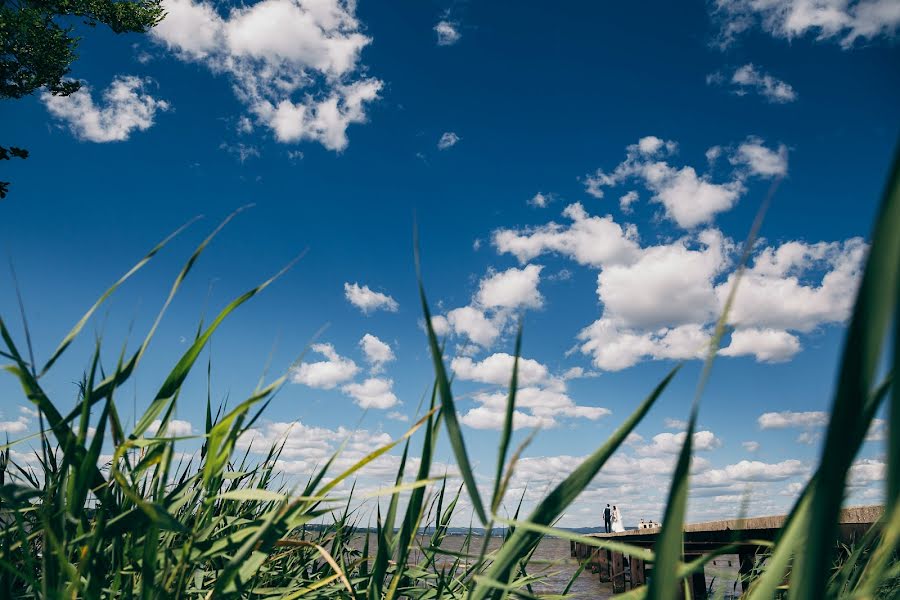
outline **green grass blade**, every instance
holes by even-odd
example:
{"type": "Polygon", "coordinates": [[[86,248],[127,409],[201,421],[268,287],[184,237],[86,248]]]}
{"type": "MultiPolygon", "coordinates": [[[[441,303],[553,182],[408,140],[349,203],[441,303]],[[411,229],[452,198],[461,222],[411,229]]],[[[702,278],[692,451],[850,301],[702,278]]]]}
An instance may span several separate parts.
{"type": "Polygon", "coordinates": [[[515,407],[515,401],[518,385],[518,375],[519,359],[521,354],[522,326],[520,321],[517,333],[515,344],[513,369],[510,382],[503,428],[498,450],[498,459],[491,505],[491,514],[496,514],[503,497],[503,474],[506,463],[506,458],[513,429],[513,423],[515,407]]]}
{"type": "MultiPolygon", "coordinates": [[[[679,369],[680,365],[674,368],[657,386],[653,391],[611,436],[602,446],[587,458],[534,509],[527,521],[538,526],[548,526],[555,521],[586,487],[607,461],[620,446],[629,434],[644,417],[668,385],[679,369]]],[[[541,537],[539,533],[518,527],[506,543],[500,548],[485,575],[490,579],[500,582],[508,582],[511,574],[518,563],[534,547],[541,537]]],[[[477,585],[470,596],[471,600],[483,600],[490,592],[490,586],[477,585]]]]}
{"type": "MultiPolygon", "coordinates": [[[[876,222],[868,257],[847,333],[837,386],[819,468],[816,492],[811,501],[807,548],[792,582],[791,597],[815,600],[822,598],[832,563],[832,548],[836,537],[838,517],[843,499],[846,475],[862,443],[869,423],[865,421],[863,406],[874,388],[874,378],[879,367],[887,330],[896,306],[898,289],[898,268],[900,258],[900,153],[895,158],[876,222]]],[[[897,459],[891,460],[893,472],[888,477],[896,477],[897,459]]]]}
{"type": "Polygon", "coordinates": [[[423,285],[419,260],[418,247],[416,242],[415,258],[421,304],[424,316],[426,330],[441,398],[443,418],[447,429],[449,439],[474,510],[482,525],[487,525],[488,520],[475,479],[465,446],[449,381],[444,364],[442,352],[432,325],[430,312],[423,285]]]}

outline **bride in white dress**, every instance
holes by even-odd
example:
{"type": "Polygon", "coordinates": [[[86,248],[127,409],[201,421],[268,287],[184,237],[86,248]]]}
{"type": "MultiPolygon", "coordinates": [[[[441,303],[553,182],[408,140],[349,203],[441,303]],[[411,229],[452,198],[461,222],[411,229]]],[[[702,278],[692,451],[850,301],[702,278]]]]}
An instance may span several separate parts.
{"type": "Polygon", "coordinates": [[[621,514],[617,506],[613,506],[611,517],[611,526],[612,532],[624,532],[625,530],[622,519],[621,514]]]}

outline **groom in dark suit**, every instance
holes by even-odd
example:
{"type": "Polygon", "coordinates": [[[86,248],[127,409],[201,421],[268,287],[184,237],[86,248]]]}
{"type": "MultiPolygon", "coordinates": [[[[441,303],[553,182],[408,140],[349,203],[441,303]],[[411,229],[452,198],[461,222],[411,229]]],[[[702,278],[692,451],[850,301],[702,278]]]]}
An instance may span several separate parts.
{"type": "Polygon", "coordinates": [[[603,513],[604,519],[605,533],[610,533],[611,529],[611,513],[610,506],[608,503],[603,513]]]}

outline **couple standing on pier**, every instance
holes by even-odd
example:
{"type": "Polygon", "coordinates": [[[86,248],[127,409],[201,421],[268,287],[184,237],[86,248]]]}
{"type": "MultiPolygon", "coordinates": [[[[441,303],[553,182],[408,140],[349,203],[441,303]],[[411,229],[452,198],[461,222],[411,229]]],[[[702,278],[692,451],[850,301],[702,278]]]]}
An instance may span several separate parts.
{"type": "Polygon", "coordinates": [[[604,519],[605,533],[616,532],[624,532],[625,530],[619,510],[614,504],[610,510],[610,506],[608,503],[603,513],[604,519]]]}

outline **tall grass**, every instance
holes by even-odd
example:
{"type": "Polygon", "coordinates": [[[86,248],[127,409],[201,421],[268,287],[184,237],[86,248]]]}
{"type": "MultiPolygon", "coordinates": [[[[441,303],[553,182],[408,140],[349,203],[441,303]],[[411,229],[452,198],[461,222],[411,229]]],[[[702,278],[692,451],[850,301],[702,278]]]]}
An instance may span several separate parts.
{"type": "MultiPolygon", "coordinates": [[[[24,399],[38,411],[40,428],[33,462],[13,461],[14,441],[0,447],[0,598],[316,598],[395,599],[537,597],[531,557],[543,536],[553,535],[628,554],[654,564],[650,586],[628,591],[628,598],[667,598],[712,556],[685,563],[682,548],[693,427],[700,409],[701,381],[673,478],[662,533],[653,551],[615,541],[579,536],[553,527],[655,404],[679,369],[675,367],[637,406],[608,439],[542,499],[528,515],[509,518],[499,516],[521,447],[509,454],[521,345],[520,329],[491,494],[483,500],[467,452],[440,343],[434,331],[420,273],[420,294],[436,380],[426,412],[404,435],[339,472],[335,454],[302,484],[288,488],[275,469],[284,445],[274,445],[260,462],[236,453],[239,438],[253,426],[288,375],[261,384],[233,409],[213,408],[208,395],[201,450],[191,459],[176,461],[175,444],[183,439],[166,435],[184,385],[216,330],[238,307],[273,283],[283,271],[233,300],[208,324],[202,324],[130,431],[119,415],[116,399],[134,375],[169,304],[198,259],[231,216],[197,247],[177,276],[155,321],[135,352],[121,354],[112,370],[102,366],[99,341],[87,362],[72,411],[61,410],[72,402],[51,399],[41,384],[101,305],[159,252],[180,230],[160,243],[101,296],[39,367],[29,343],[21,349],[0,317],[3,369],[19,381],[24,399]],[[398,472],[379,505],[374,529],[363,528],[355,497],[340,492],[369,462],[402,445],[398,472]],[[504,538],[496,549],[470,532],[459,549],[450,549],[445,540],[464,493],[486,532],[502,526],[504,538]],[[442,432],[448,437],[463,484],[457,489],[432,471],[434,452],[442,432]],[[415,473],[406,473],[411,454],[421,458],[415,473]],[[112,446],[112,458],[100,465],[101,452],[112,446]]],[[[872,237],[872,243],[848,332],[821,461],[745,596],[754,600],[785,594],[792,599],[893,597],[900,579],[900,395],[890,378],[897,365],[900,230],[900,162],[895,160],[872,237]],[[846,476],[876,412],[890,399],[887,505],[882,521],[851,549],[836,544],[838,513],[844,498],[846,476]],[[895,324],[892,356],[885,353],[890,322],[895,324]],[[885,363],[890,373],[879,381],[885,363]]],[[[704,379],[718,347],[711,347],[704,379]]]]}

